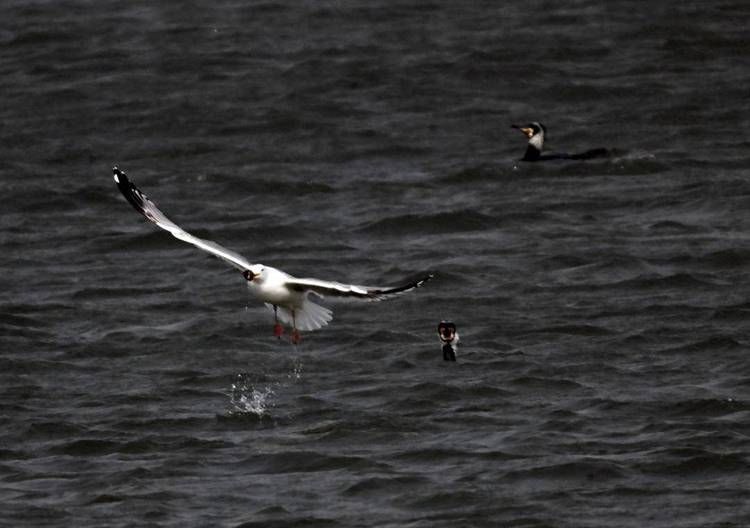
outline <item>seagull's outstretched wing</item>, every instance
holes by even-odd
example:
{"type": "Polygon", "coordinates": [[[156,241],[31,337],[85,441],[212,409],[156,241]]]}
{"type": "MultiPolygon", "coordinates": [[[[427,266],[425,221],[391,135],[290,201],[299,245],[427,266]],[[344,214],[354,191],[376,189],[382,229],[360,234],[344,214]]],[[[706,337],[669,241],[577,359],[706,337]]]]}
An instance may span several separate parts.
{"type": "Polygon", "coordinates": [[[249,269],[252,265],[249,261],[237,253],[226,248],[216,243],[193,236],[175,224],[164,215],[148,197],[141,192],[127,177],[124,172],[115,167],[113,169],[114,179],[119,189],[132,206],[149,220],[170,233],[178,239],[196,246],[201,249],[221,258],[233,266],[243,271],[249,269]]]}
{"type": "Polygon", "coordinates": [[[434,277],[433,273],[422,273],[397,285],[384,287],[373,287],[343,284],[338,282],[333,282],[307,278],[301,279],[291,278],[286,281],[288,288],[311,291],[321,296],[328,297],[337,297],[367,300],[379,300],[388,297],[398,295],[419,287],[434,277]]]}

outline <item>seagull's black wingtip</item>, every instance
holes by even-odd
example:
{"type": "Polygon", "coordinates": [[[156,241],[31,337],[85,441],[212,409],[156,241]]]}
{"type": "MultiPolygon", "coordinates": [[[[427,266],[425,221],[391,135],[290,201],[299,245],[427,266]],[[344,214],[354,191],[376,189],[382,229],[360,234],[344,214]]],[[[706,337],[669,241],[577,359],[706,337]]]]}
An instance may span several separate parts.
{"type": "Polygon", "coordinates": [[[390,295],[402,293],[420,287],[434,277],[434,272],[424,272],[404,281],[402,284],[394,286],[375,292],[374,291],[375,297],[382,295],[390,295]]]}
{"type": "Polygon", "coordinates": [[[115,165],[112,169],[115,182],[119,185],[121,181],[128,181],[127,178],[126,174],[122,171],[116,166],[115,165]]]}
{"type": "Polygon", "coordinates": [[[113,176],[114,180],[122,193],[126,198],[131,199],[129,198],[133,193],[133,187],[134,187],[127,177],[126,173],[122,171],[116,166],[112,167],[113,176]]]}
{"type": "Polygon", "coordinates": [[[435,277],[435,272],[430,271],[425,273],[423,277],[419,282],[418,286],[422,286],[425,283],[431,280],[435,277]]]}
{"type": "Polygon", "coordinates": [[[144,204],[145,198],[141,192],[128,178],[125,172],[120,170],[117,166],[112,167],[113,177],[120,191],[127,200],[136,210],[142,214],[146,215],[144,204]]]}

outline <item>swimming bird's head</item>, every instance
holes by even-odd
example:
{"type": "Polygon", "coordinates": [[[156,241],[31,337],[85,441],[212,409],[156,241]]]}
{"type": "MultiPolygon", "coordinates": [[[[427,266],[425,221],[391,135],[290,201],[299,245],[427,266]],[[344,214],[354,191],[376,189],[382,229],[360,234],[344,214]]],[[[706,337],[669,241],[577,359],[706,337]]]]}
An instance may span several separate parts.
{"type": "Polygon", "coordinates": [[[533,122],[525,125],[519,125],[515,124],[511,125],[511,127],[519,130],[527,136],[527,138],[531,139],[536,136],[540,136],[543,138],[546,132],[546,128],[541,123],[537,122],[533,122]]]}
{"type": "Polygon", "coordinates": [[[445,343],[449,343],[453,341],[456,335],[456,326],[454,322],[448,321],[441,321],[438,326],[438,331],[440,339],[445,343]]]}
{"type": "Polygon", "coordinates": [[[522,159],[526,161],[535,161],[541,158],[541,153],[543,148],[546,130],[546,128],[540,122],[532,122],[526,125],[519,125],[513,124],[512,127],[521,131],[529,139],[526,153],[522,159]]]}

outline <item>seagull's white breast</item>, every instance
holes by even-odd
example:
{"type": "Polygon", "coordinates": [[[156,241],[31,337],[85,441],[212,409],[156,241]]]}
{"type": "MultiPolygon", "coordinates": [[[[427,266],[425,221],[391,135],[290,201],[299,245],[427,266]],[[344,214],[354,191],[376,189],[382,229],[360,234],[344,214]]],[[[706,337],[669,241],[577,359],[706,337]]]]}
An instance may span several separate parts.
{"type": "Polygon", "coordinates": [[[264,302],[290,308],[298,308],[302,305],[305,295],[305,291],[297,291],[288,287],[287,283],[287,279],[292,278],[287,274],[274,268],[265,267],[261,273],[261,276],[248,283],[249,288],[257,298],[264,302]]]}

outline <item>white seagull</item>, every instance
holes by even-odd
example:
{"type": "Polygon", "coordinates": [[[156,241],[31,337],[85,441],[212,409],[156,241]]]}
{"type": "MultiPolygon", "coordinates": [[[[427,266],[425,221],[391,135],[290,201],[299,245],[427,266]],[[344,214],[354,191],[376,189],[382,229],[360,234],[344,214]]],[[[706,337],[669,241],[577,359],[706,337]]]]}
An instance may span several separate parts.
{"type": "Polygon", "coordinates": [[[284,332],[279,320],[292,325],[292,341],[297,344],[300,339],[299,330],[305,331],[318,329],[328,324],[332,318],[332,311],[309,300],[310,292],[322,297],[326,296],[367,300],[378,300],[403,293],[421,286],[433,277],[433,273],[423,273],[412,279],[395,286],[385,287],[373,287],[352,285],[310,278],[296,278],[278,269],[260,264],[253,264],[242,256],[216,243],[193,236],[168,219],[127,177],[125,172],[113,167],[114,180],[125,197],[135,209],[156,225],[169,232],[176,238],[193,245],[224,260],[241,271],[251,292],[273,310],[275,319],[274,334],[278,338],[284,332]]]}

